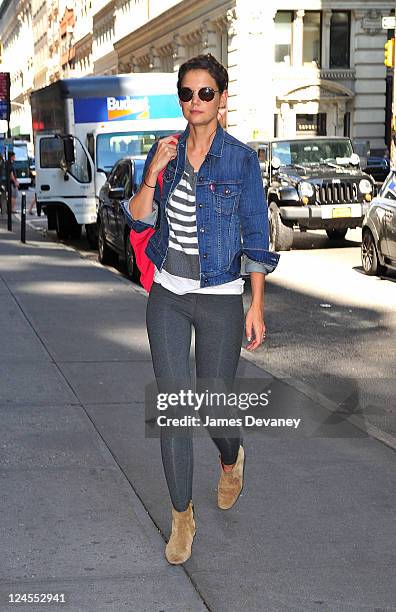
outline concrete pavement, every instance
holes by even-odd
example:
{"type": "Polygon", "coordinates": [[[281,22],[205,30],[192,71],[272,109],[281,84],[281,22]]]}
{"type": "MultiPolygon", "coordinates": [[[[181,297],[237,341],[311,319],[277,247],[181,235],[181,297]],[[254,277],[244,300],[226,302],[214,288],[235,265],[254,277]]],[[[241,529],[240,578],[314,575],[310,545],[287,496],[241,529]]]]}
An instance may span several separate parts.
{"type": "MultiPolygon", "coordinates": [[[[218,511],[214,500],[219,468],[216,449],[209,438],[195,439],[194,498],[197,529],[192,558],[182,567],[170,567],[162,555],[170,527],[170,504],[162,470],[158,440],[144,437],[144,389],[153,376],[144,323],[146,296],[125,279],[81,257],[73,249],[43,240],[35,233],[28,232],[28,243],[22,246],[16,233],[8,234],[4,221],[0,225],[1,432],[2,518],[2,561],[0,573],[0,610],[15,610],[16,604],[7,604],[9,593],[65,593],[66,604],[48,604],[46,609],[82,611],[222,611],[349,610],[395,610],[394,451],[345,422],[336,422],[325,410],[294,390],[292,397],[281,382],[279,405],[304,419],[301,432],[266,436],[259,431],[246,436],[246,485],[238,504],[228,512],[218,511]]],[[[270,375],[252,363],[241,359],[239,376],[272,380],[270,375]]],[[[17,604],[29,610],[42,610],[44,604],[17,604]]],[[[268,282],[267,305],[271,304],[271,286],[268,282]]]]}

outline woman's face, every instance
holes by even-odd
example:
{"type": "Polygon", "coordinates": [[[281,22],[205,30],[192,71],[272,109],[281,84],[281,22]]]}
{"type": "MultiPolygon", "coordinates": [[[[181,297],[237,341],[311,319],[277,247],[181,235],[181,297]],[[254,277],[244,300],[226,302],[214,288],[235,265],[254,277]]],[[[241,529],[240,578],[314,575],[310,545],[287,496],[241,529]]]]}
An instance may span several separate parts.
{"type": "Polygon", "coordinates": [[[226,91],[221,94],[218,91],[218,86],[214,78],[205,69],[195,69],[187,72],[182,81],[181,86],[190,88],[194,93],[192,98],[189,102],[184,102],[179,99],[183,114],[187,121],[192,125],[207,125],[217,118],[219,107],[223,107],[226,105],[227,93],[226,91]],[[198,95],[199,88],[210,87],[216,91],[213,100],[207,102],[200,99],[198,95]]]}

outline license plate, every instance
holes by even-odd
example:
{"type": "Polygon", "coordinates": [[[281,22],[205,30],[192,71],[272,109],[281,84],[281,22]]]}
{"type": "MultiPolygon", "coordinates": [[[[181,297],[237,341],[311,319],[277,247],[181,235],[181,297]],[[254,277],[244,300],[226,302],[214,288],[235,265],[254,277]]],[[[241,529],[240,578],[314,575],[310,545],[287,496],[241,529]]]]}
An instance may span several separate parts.
{"type": "Polygon", "coordinates": [[[350,217],[352,216],[352,212],[350,207],[337,207],[332,209],[332,218],[341,218],[350,217]]]}

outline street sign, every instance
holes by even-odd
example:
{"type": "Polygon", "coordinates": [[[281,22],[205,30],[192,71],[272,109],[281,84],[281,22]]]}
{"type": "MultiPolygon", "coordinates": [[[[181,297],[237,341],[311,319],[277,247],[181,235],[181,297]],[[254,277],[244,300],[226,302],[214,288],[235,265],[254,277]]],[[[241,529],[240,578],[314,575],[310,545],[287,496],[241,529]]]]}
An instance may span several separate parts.
{"type": "Polygon", "coordinates": [[[384,16],[386,17],[382,17],[382,28],[386,30],[390,30],[388,29],[394,30],[396,27],[396,17],[394,16],[384,16]]]}
{"type": "Polygon", "coordinates": [[[10,117],[10,77],[9,73],[4,72],[0,72],[0,120],[4,120],[9,121],[10,117]]]}

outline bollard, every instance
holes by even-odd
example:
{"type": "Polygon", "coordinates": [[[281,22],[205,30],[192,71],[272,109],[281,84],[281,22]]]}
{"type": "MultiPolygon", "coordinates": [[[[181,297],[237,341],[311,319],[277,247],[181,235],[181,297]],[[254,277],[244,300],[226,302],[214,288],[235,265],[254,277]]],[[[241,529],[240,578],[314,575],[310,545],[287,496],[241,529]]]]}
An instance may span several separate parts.
{"type": "Polygon", "coordinates": [[[22,243],[26,243],[26,192],[22,192],[21,199],[21,241],[22,243]]]}
{"type": "Polygon", "coordinates": [[[10,164],[8,160],[7,159],[6,166],[6,179],[7,201],[7,222],[8,228],[7,226],[8,231],[12,231],[12,214],[11,191],[10,168],[10,164]]]}

